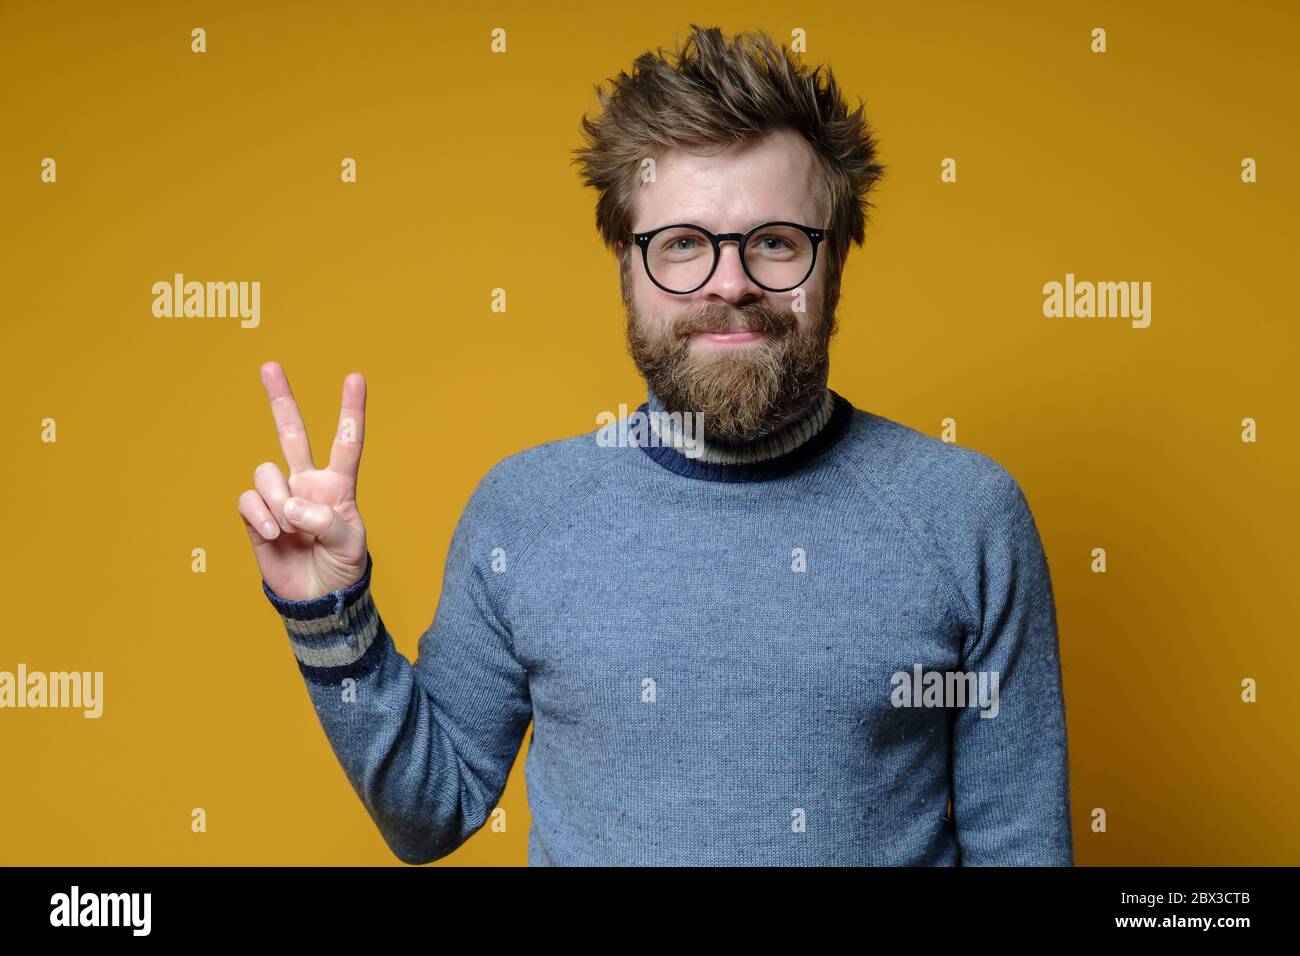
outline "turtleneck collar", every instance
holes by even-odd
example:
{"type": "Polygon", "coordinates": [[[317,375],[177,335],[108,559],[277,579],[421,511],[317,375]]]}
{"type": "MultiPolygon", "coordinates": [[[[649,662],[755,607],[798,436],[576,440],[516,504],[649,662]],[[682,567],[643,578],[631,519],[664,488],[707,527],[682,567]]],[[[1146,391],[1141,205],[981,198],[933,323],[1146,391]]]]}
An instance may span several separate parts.
{"type": "Polygon", "coordinates": [[[838,440],[851,420],[853,408],[848,401],[828,388],[824,388],[798,415],[777,429],[751,441],[726,442],[714,439],[706,442],[687,416],[670,416],[654,392],[647,390],[647,401],[636,410],[647,416],[653,438],[640,446],[647,455],[669,471],[691,478],[729,482],[763,480],[788,474],[838,440]]]}

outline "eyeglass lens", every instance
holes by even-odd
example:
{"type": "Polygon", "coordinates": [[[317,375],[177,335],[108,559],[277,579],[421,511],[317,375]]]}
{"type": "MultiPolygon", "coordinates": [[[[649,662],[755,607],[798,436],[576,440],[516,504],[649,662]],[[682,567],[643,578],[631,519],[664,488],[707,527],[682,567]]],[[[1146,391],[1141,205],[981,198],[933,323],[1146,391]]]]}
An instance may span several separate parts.
{"type": "MultiPolygon", "coordinates": [[[[800,284],[811,271],[814,253],[813,243],[807,234],[793,227],[773,224],[762,227],[750,236],[744,251],[745,263],[751,276],[761,285],[776,290],[784,290],[800,284]]],[[[708,237],[698,230],[687,227],[673,227],[654,235],[647,245],[646,261],[650,274],[657,283],[673,291],[690,291],[700,286],[714,267],[714,249],[708,237]]]]}

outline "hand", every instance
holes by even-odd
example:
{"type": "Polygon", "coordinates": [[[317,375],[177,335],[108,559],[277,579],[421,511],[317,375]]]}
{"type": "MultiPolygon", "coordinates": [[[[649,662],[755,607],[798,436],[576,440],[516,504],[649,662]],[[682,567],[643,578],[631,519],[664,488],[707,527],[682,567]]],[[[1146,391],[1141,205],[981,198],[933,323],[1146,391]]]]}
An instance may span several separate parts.
{"type": "Polygon", "coordinates": [[[328,467],[322,470],[315,468],[303,419],[291,392],[283,369],[277,362],[267,361],[259,371],[268,396],[289,473],[287,480],[276,462],[265,461],[254,470],[254,489],[244,491],[237,502],[263,579],[278,597],[306,601],[352,585],[363,577],[367,561],[366,532],[355,503],[356,484],[363,442],[366,383],[361,373],[350,373],[344,380],[339,427],[332,447],[328,467]]]}

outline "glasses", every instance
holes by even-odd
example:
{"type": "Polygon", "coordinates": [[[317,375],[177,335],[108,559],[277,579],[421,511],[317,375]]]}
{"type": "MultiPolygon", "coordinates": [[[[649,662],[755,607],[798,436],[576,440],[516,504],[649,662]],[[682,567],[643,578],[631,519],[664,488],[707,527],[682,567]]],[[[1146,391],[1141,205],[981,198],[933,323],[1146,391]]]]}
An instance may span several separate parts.
{"type": "Polygon", "coordinates": [[[647,275],[657,287],[674,294],[690,294],[705,285],[716,270],[722,241],[738,242],[740,260],[745,273],[755,284],[770,292],[786,292],[802,284],[811,274],[816,262],[817,249],[825,235],[825,230],[785,221],[773,221],[756,226],[745,233],[712,233],[695,224],[671,224],[646,232],[633,234],[634,241],[640,246],[647,275]]]}

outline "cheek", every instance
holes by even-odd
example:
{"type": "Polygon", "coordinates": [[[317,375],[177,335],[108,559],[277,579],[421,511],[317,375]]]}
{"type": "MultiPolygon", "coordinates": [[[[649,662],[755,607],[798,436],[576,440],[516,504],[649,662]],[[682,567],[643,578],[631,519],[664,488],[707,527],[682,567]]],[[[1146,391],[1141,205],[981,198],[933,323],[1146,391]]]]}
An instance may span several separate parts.
{"type": "Polygon", "coordinates": [[[805,298],[806,308],[810,311],[823,311],[826,304],[826,297],[829,287],[830,277],[828,265],[824,259],[820,258],[810,279],[805,285],[806,291],[805,298]]]}
{"type": "Polygon", "coordinates": [[[826,287],[829,277],[829,268],[827,258],[819,252],[818,259],[808,283],[811,287],[810,294],[815,292],[819,300],[826,287]]]}
{"type": "Polygon", "coordinates": [[[665,328],[670,325],[673,317],[679,313],[690,297],[675,296],[661,290],[642,274],[634,273],[632,284],[633,305],[638,316],[644,325],[651,328],[665,328]]]}

